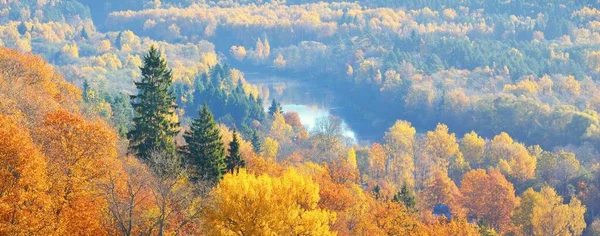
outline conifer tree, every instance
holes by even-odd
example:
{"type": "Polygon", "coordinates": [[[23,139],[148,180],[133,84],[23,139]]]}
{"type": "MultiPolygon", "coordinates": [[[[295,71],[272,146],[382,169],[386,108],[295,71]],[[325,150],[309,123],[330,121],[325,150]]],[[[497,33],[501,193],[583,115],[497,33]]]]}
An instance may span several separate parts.
{"type": "Polygon", "coordinates": [[[142,76],[141,81],[135,83],[139,94],[131,96],[131,104],[137,115],[133,119],[133,126],[127,136],[130,142],[129,151],[143,160],[148,160],[152,151],[171,152],[177,151],[174,139],[178,132],[179,124],[174,120],[175,116],[175,98],[170,90],[172,81],[172,77],[171,70],[167,68],[167,62],[161,56],[155,47],[151,47],[150,51],[144,58],[144,65],[141,69],[142,76]]]}
{"type": "Polygon", "coordinates": [[[260,138],[257,131],[256,130],[252,130],[251,145],[252,143],[253,148],[255,153],[260,153],[262,150],[262,145],[260,139],[260,138]]]}
{"type": "Polygon", "coordinates": [[[274,99],[273,98],[271,106],[269,108],[269,113],[270,117],[273,117],[274,114],[278,112],[279,113],[283,113],[283,109],[280,103],[279,103],[274,99]]]}
{"type": "Polygon", "coordinates": [[[241,155],[240,152],[240,144],[237,137],[237,133],[235,129],[234,128],[233,135],[233,139],[229,144],[229,154],[226,158],[225,161],[227,165],[227,172],[233,174],[235,170],[235,172],[239,173],[239,169],[245,167],[245,161],[241,155]]]}
{"type": "Polygon", "coordinates": [[[193,120],[189,130],[185,132],[184,137],[186,144],[181,151],[184,157],[184,161],[191,167],[190,176],[193,181],[198,181],[203,180],[209,182],[215,183],[219,181],[226,170],[225,155],[225,148],[221,138],[220,130],[217,124],[214,120],[214,116],[205,103],[198,113],[200,117],[193,120]]]}
{"type": "Polygon", "coordinates": [[[89,102],[89,98],[88,95],[90,90],[90,86],[88,81],[89,80],[85,79],[83,84],[82,93],[82,98],[84,102],[89,102]]]}
{"type": "Polygon", "coordinates": [[[415,199],[415,197],[410,190],[406,184],[403,184],[400,192],[399,192],[393,197],[392,201],[400,203],[402,203],[409,209],[414,210],[416,204],[415,199]]]}

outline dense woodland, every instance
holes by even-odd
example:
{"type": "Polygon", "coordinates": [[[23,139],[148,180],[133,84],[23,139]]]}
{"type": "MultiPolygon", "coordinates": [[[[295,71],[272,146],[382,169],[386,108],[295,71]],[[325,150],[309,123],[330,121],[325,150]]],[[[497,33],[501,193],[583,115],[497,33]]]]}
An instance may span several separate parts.
{"type": "Polygon", "coordinates": [[[294,0],[269,1],[243,0],[132,0],[110,1],[64,0],[0,0],[0,235],[600,235],[600,7],[598,0],[491,0],[405,0],[330,1],[294,0]],[[246,78],[247,73],[274,74],[334,91],[333,105],[346,108],[318,119],[312,127],[305,126],[298,113],[285,110],[269,91],[246,78]],[[356,142],[344,136],[342,117],[358,135],[356,142]]]}

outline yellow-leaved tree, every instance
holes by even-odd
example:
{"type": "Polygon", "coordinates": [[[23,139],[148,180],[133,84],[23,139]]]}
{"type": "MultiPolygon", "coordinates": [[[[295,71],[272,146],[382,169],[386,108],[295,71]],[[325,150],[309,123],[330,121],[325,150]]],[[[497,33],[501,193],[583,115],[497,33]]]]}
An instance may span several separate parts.
{"type": "Polygon", "coordinates": [[[386,176],[394,176],[389,180],[392,180],[400,185],[405,184],[412,188],[414,185],[414,146],[416,130],[412,126],[410,122],[402,121],[397,121],[385,134],[385,142],[384,147],[388,157],[388,161],[390,164],[388,167],[386,176]]]}
{"type": "Polygon", "coordinates": [[[324,210],[318,208],[319,196],[319,187],[309,176],[301,175],[294,169],[289,169],[280,177],[274,177],[267,175],[256,176],[248,173],[243,169],[237,174],[228,174],[211,193],[211,197],[204,214],[205,233],[212,235],[336,235],[330,231],[330,226],[335,220],[335,213],[324,210]]]}
{"type": "Polygon", "coordinates": [[[443,124],[438,124],[435,130],[427,132],[426,143],[426,151],[430,154],[440,170],[447,171],[448,166],[451,160],[460,152],[458,143],[457,143],[455,133],[449,133],[449,130],[447,126],[443,124]]]}
{"type": "Polygon", "coordinates": [[[557,194],[555,190],[550,187],[543,187],[539,193],[530,188],[522,194],[520,205],[515,210],[513,214],[513,220],[520,228],[525,235],[580,235],[586,227],[584,216],[586,209],[577,198],[573,197],[568,204],[563,204],[563,198],[557,194]]]}

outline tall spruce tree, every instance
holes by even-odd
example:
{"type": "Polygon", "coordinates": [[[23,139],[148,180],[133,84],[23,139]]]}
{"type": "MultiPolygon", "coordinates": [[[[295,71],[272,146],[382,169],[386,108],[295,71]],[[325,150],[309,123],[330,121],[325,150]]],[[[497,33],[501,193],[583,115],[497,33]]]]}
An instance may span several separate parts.
{"type": "Polygon", "coordinates": [[[276,112],[283,113],[283,109],[280,103],[279,103],[274,99],[273,98],[271,106],[269,108],[269,113],[270,117],[274,117],[273,116],[276,112]]]}
{"type": "Polygon", "coordinates": [[[251,143],[255,152],[256,153],[260,153],[262,149],[262,146],[260,138],[257,131],[256,130],[252,130],[252,132],[251,143]]]}
{"type": "Polygon", "coordinates": [[[234,128],[233,135],[233,139],[229,144],[229,154],[226,158],[225,161],[227,165],[227,172],[231,173],[232,174],[235,172],[239,173],[239,169],[245,167],[245,161],[241,155],[240,152],[240,144],[237,137],[237,132],[234,128]]]}
{"type": "Polygon", "coordinates": [[[141,69],[142,76],[141,81],[135,83],[139,94],[131,96],[131,104],[137,115],[133,119],[133,126],[127,135],[130,142],[129,148],[131,153],[144,160],[148,160],[151,153],[155,151],[166,152],[176,152],[176,147],[174,139],[178,132],[179,127],[179,123],[174,121],[176,106],[174,97],[171,90],[172,77],[171,70],[168,69],[166,60],[162,58],[157,50],[153,45],[144,59],[144,65],[141,69]]]}
{"type": "Polygon", "coordinates": [[[215,184],[220,180],[226,169],[225,156],[225,148],[221,138],[220,130],[217,124],[214,120],[214,116],[205,103],[198,113],[200,117],[193,120],[189,130],[185,132],[184,137],[186,145],[182,147],[181,151],[184,157],[184,161],[190,166],[190,176],[193,181],[206,181],[215,184]]]}

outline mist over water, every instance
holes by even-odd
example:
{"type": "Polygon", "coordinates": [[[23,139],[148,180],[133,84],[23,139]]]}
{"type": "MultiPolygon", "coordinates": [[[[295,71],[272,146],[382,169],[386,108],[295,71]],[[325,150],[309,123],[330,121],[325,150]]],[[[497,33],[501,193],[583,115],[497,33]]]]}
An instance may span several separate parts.
{"type": "MultiPolygon", "coordinates": [[[[331,109],[337,109],[333,105],[334,93],[322,87],[315,86],[308,81],[298,80],[276,76],[257,73],[247,73],[245,77],[251,84],[257,86],[265,104],[265,110],[269,107],[273,98],[282,104],[283,112],[293,111],[299,113],[301,122],[310,133],[318,119],[325,118],[332,114],[331,109]]],[[[343,133],[344,137],[348,138],[354,142],[358,141],[357,135],[348,125],[341,116],[343,133]]]]}

